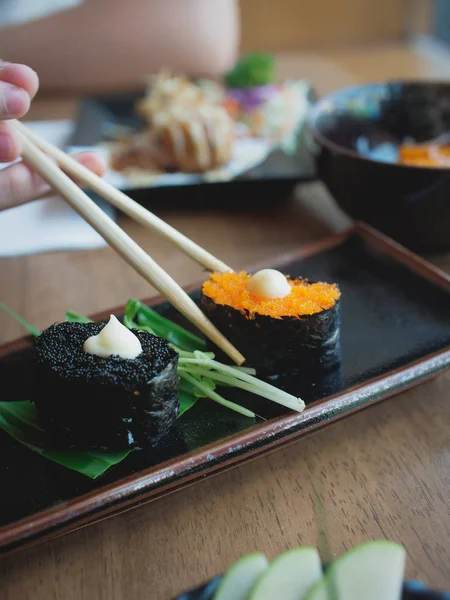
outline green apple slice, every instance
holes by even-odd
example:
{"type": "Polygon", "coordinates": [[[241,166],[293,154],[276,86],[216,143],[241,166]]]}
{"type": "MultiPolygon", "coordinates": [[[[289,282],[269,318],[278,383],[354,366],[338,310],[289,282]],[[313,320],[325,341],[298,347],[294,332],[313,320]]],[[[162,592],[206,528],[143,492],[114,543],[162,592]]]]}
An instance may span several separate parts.
{"type": "Polygon", "coordinates": [[[213,600],[247,600],[251,590],[259,579],[269,566],[269,562],[265,555],[260,553],[251,553],[238,560],[225,574],[216,591],[213,600]]]}
{"type": "Polygon", "coordinates": [[[405,559],[405,551],[402,546],[390,541],[371,541],[360,545],[351,550],[332,563],[325,576],[310,592],[306,600],[368,600],[400,600],[401,596],[405,559]]]}
{"type": "Polygon", "coordinates": [[[276,599],[291,600],[302,600],[316,583],[322,578],[322,571],[320,557],[315,548],[304,547],[287,551],[277,557],[256,584],[250,595],[248,600],[272,600],[276,599]]]}

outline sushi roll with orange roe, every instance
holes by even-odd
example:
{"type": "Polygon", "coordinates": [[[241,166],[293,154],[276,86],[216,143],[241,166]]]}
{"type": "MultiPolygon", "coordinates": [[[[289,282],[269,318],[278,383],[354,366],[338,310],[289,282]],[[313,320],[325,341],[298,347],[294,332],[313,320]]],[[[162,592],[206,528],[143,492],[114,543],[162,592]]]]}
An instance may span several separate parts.
{"type": "Polygon", "coordinates": [[[265,269],[253,275],[243,272],[213,273],[210,279],[203,284],[201,302],[203,310],[217,327],[246,357],[248,364],[265,374],[278,374],[299,372],[312,373],[330,369],[338,365],[340,361],[340,290],[335,283],[312,282],[299,278],[290,278],[272,269],[265,269]]]}

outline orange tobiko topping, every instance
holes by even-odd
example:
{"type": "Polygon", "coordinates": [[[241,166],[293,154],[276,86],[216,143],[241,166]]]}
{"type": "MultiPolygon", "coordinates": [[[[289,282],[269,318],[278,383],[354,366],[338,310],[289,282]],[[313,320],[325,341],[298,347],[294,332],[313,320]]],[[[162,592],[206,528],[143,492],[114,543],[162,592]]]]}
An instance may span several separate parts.
{"type": "Polygon", "coordinates": [[[301,279],[288,279],[292,292],[283,298],[265,299],[250,295],[247,288],[251,275],[242,271],[238,273],[213,273],[210,280],[204,282],[202,290],[204,295],[212,299],[217,304],[230,306],[237,310],[248,311],[250,317],[256,313],[276,318],[311,315],[333,307],[340,296],[340,292],[336,284],[330,284],[322,282],[310,283],[301,279]]]}

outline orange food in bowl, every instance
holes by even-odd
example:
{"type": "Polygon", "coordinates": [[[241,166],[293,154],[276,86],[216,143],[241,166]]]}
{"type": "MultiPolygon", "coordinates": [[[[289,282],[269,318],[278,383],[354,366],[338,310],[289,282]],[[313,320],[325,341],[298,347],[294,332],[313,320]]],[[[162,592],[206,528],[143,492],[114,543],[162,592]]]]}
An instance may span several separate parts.
{"type": "Polygon", "coordinates": [[[450,166],[450,146],[440,146],[435,144],[423,145],[418,144],[416,145],[403,145],[399,147],[399,159],[401,164],[415,166],[433,167],[450,166]]]}

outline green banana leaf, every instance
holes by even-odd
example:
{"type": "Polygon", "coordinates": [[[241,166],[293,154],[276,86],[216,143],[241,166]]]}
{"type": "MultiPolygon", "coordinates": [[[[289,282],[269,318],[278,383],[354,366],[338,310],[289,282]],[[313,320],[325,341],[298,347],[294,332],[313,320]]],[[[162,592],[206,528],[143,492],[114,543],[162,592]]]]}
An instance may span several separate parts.
{"type": "MultiPolygon", "coordinates": [[[[16,401],[12,402],[0,402],[0,428],[31,450],[50,460],[89,477],[95,479],[106,472],[110,468],[125,459],[132,450],[128,449],[123,451],[91,450],[84,451],[75,449],[59,450],[50,447],[46,432],[40,425],[35,405],[29,401],[16,401]]],[[[198,398],[191,394],[184,392],[180,392],[180,408],[179,417],[196,403],[198,398]]]]}
{"type": "Polygon", "coordinates": [[[131,451],[127,450],[118,452],[102,451],[59,450],[50,448],[46,434],[39,422],[36,409],[33,403],[28,401],[20,401],[16,402],[0,402],[0,427],[15,439],[30,449],[46,458],[94,479],[106,472],[110,467],[120,463],[131,451]]]}

